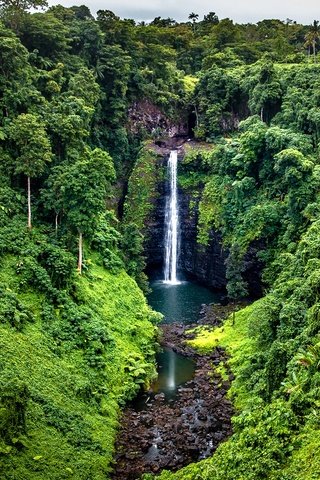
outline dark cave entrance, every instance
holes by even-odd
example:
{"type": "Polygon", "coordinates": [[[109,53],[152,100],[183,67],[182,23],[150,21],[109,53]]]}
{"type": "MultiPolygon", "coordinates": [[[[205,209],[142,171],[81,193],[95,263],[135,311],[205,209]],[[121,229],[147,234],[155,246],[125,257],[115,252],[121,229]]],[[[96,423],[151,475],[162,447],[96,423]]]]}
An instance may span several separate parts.
{"type": "Polygon", "coordinates": [[[188,137],[192,139],[193,139],[195,135],[194,131],[196,127],[197,123],[197,118],[195,112],[191,112],[188,116],[188,137]]]}

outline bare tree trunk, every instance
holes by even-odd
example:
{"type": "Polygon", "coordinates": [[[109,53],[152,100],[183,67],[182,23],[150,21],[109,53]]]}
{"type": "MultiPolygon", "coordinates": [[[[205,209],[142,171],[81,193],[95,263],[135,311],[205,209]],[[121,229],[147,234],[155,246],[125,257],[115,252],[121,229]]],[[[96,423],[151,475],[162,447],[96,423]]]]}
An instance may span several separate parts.
{"type": "Polygon", "coordinates": [[[57,237],[58,231],[58,219],[59,213],[56,213],[55,218],[55,231],[57,237]]]}
{"type": "Polygon", "coordinates": [[[31,185],[30,176],[28,176],[27,179],[27,188],[28,206],[28,227],[30,231],[32,229],[31,214],[31,185]]]}
{"type": "Polygon", "coordinates": [[[314,63],[316,63],[316,42],[314,39],[313,44],[313,49],[314,63]]]}
{"type": "Polygon", "coordinates": [[[264,109],[262,106],[260,113],[261,122],[262,120],[263,122],[263,117],[264,109]]]}
{"type": "Polygon", "coordinates": [[[82,269],[83,251],[83,235],[81,231],[79,231],[79,240],[78,257],[78,271],[81,276],[82,273],[82,269]]]}

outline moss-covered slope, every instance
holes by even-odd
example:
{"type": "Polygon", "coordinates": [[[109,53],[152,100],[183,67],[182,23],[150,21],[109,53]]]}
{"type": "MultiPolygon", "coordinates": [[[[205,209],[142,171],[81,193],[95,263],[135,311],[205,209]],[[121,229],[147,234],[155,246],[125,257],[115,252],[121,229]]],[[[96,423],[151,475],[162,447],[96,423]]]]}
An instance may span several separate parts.
{"type": "Polygon", "coordinates": [[[66,296],[60,304],[53,306],[44,295],[35,289],[22,287],[16,272],[17,257],[3,257],[0,273],[2,284],[2,310],[7,304],[6,315],[2,314],[0,329],[0,478],[5,479],[43,480],[71,478],[96,480],[108,478],[113,451],[113,445],[120,405],[133,396],[139,386],[154,374],[153,351],[155,328],[151,321],[155,319],[135,282],[123,271],[113,275],[102,267],[93,264],[87,277],[76,279],[72,295],[66,296]],[[22,315],[22,310],[30,314],[30,319],[18,327],[11,321],[22,315]],[[8,307],[10,298],[15,303],[12,316],[8,307]]]}

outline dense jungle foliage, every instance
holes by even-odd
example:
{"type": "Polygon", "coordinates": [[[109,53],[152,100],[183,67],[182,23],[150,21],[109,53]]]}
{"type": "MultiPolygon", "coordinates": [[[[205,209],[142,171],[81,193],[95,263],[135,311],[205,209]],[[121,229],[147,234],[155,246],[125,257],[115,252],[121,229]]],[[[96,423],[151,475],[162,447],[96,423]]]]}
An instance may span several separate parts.
{"type": "Polygon", "coordinates": [[[242,275],[246,252],[254,242],[263,266],[264,297],[236,315],[236,321],[215,332],[200,331],[195,345],[203,349],[214,348],[218,341],[232,353],[231,365],[237,377],[231,390],[239,413],[234,419],[234,434],[212,458],[176,474],[162,473],[161,479],[249,479],[306,480],[320,478],[319,393],[320,384],[319,293],[320,264],[319,183],[320,93],[318,51],[320,31],[317,20],[309,27],[291,21],[267,20],[241,26],[210,12],[201,21],[195,13],[184,24],[158,17],[148,24],[118,17],[112,11],[100,10],[95,19],[86,6],[67,8],[57,5],[41,13],[27,13],[30,8],[47,7],[45,0],[21,1],[1,0],[0,5],[0,337],[0,476],[4,479],[106,479],[110,470],[119,408],[154,376],[154,340],[159,316],[150,310],[138,285],[146,290],[143,251],[144,222],[153,209],[156,179],[161,179],[151,141],[165,138],[172,127],[190,122],[185,131],[199,143],[189,147],[179,173],[180,186],[201,195],[199,211],[199,245],[208,243],[210,228],[218,229],[229,252],[227,263],[228,295],[233,301],[248,293],[242,275]]]}

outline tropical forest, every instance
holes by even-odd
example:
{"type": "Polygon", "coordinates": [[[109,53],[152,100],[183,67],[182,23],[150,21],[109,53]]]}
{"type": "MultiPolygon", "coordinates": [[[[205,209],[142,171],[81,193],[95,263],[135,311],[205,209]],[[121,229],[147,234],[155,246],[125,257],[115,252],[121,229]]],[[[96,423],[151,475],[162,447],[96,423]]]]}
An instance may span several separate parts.
{"type": "Polygon", "coordinates": [[[320,23],[316,19],[304,25],[295,20],[263,19],[255,23],[239,23],[212,11],[204,15],[192,12],[182,21],[160,15],[148,21],[125,18],[106,8],[92,13],[88,6],[49,5],[46,0],[0,0],[0,480],[320,480],[320,23]]]}

